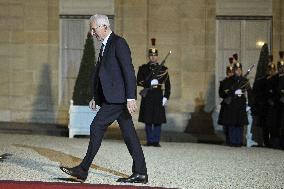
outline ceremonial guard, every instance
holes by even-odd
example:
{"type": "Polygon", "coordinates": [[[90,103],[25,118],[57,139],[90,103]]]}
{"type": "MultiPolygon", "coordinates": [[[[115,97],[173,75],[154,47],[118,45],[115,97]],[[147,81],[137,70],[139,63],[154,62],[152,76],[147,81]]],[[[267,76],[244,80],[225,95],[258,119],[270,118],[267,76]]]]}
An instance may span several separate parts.
{"type": "Polygon", "coordinates": [[[279,128],[278,124],[277,117],[279,110],[279,105],[278,101],[277,96],[278,74],[277,73],[275,63],[274,65],[272,55],[269,59],[270,61],[267,68],[267,73],[265,87],[265,110],[264,110],[266,115],[264,115],[265,119],[265,123],[263,131],[264,145],[268,147],[274,147],[279,146],[279,128]]]}
{"type": "Polygon", "coordinates": [[[223,126],[223,128],[225,135],[226,144],[229,145],[229,142],[228,125],[227,126],[225,121],[224,123],[224,112],[228,111],[228,107],[229,103],[230,95],[229,93],[231,85],[230,78],[234,75],[233,64],[233,59],[231,56],[229,59],[229,64],[226,68],[226,77],[224,80],[220,81],[219,90],[219,97],[223,99],[221,103],[221,107],[218,119],[218,124],[223,126]]]}
{"type": "Polygon", "coordinates": [[[227,91],[228,96],[226,100],[228,105],[226,109],[223,114],[224,119],[223,120],[223,125],[228,125],[228,130],[229,146],[242,146],[243,138],[243,127],[248,124],[248,118],[246,109],[247,105],[247,101],[246,92],[249,98],[249,106],[251,99],[251,88],[248,79],[242,76],[242,64],[238,60],[238,55],[234,53],[234,77],[229,78],[228,85],[230,86],[227,91]]]}
{"type": "MultiPolygon", "coordinates": [[[[137,76],[137,85],[143,87],[143,92],[140,93],[142,97],[141,102],[139,116],[138,121],[145,123],[145,127],[147,140],[146,146],[160,147],[161,125],[166,122],[165,105],[169,99],[171,90],[170,79],[168,71],[168,68],[158,63],[158,50],[155,48],[150,48],[148,53],[149,61],[148,63],[141,66],[139,68],[137,76]]],[[[155,46],[155,39],[152,39],[152,45],[155,46]]]]}
{"type": "Polygon", "coordinates": [[[284,52],[282,51],[279,52],[280,57],[280,61],[277,63],[278,73],[278,81],[277,94],[279,101],[279,109],[278,118],[279,122],[280,122],[278,127],[276,127],[274,133],[276,134],[275,141],[276,144],[275,145],[276,148],[280,148],[279,147],[284,149],[284,52]],[[277,137],[278,136],[279,136],[279,142],[277,145],[277,137]]]}
{"type": "Polygon", "coordinates": [[[258,146],[270,146],[270,124],[267,124],[267,119],[271,116],[268,116],[269,111],[269,108],[274,106],[274,103],[270,103],[272,99],[268,98],[273,94],[273,87],[271,84],[271,78],[274,74],[273,69],[275,72],[275,67],[273,63],[273,57],[269,55],[268,61],[265,61],[259,62],[258,67],[256,74],[255,80],[253,86],[253,95],[254,99],[252,107],[253,120],[254,120],[253,124],[254,132],[253,139],[257,142],[258,146]]]}

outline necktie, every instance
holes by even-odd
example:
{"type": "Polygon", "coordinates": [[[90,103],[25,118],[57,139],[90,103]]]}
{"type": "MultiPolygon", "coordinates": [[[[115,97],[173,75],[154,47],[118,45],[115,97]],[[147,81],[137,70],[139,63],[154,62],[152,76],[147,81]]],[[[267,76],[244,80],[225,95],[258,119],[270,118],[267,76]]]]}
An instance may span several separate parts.
{"type": "Polygon", "coordinates": [[[102,43],[99,54],[98,60],[96,66],[96,71],[98,74],[99,71],[103,56],[103,52],[104,44],[102,43]]]}
{"type": "Polygon", "coordinates": [[[103,52],[104,44],[102,43],[100,50],[100,51],[99,55],[100,59],[101,60],[103,56],[103,52]]]}

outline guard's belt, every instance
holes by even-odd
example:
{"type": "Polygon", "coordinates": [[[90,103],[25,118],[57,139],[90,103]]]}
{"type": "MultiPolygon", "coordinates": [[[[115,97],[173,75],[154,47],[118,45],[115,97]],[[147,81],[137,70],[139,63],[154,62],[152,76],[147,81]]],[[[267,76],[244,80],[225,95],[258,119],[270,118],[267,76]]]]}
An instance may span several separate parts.
{"type": "Polygon", "coordinates": [[[155,89],[159,89],[157,88],[161,89],[161,85],[153,85],[152,88],[155,89]]]}

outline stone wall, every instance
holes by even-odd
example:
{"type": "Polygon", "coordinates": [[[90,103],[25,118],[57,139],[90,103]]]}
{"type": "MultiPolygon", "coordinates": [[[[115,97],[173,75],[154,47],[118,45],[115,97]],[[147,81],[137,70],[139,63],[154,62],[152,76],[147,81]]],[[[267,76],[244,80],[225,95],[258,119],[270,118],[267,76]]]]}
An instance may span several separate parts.
{"type": "Polygon", "coordinates": [[[194,112],[202,106],[209,111],[213,108],[214,100],[214,84],[215,44],[215,0],[193,0],[189,1],[185,0],[149,0],[142,1],[140,0],[116,0],[116,13],[115,17],[116,23],[116,32],[125,37],[129,43],[132,51],[134,64],[137,72],[139,66],[147,61],[146,52],[149,47],[151,47],[150,38],[156,38],[160,61],[171,49],[172,53],[168,59],[166,64],[169,68],[170,78],[171,76],[172,91],[171,98],[167,107],[168,124],[165,129],[183,131],[185,128],[190,116],[190,112],[194,112]]]}
{"type": "MultiPolygon", "coordinates": [[[[102,0],[95,2],[100,4],[102,13],[111,15],[114,11],[115,27],[115,32],[125,37],[131,47],[134,66],[137,72],[139,66],[147,61],[147,49],[151,47],[150,38],[156,38],[161,61],[170,49],[172,53],[165,64],[169,67],[172,87],[172,94],[167,109],[168,123],[164,129],[179,131],[185,130],[190,118],[195,113],[208,116],[208,112],[212,111],[214,107],[215,91],[215,20],[216,12],[223,13],[228,13],[228,1],[222,0],[108,0],[105,7],[102,0]]],[[[86,7],[74,0],[0,0],[0,81],[1,85],[0,96],[0,121],[61,123],[68,124],[68,110],[65,106],[62,110],[58,105],[59,45],[59,14],[88,14],[92,13],[93,0],[87,0],[83,2],[90,2],[90,7],[85,10],[86,7]]],[[[278,58],[278,50],[284,50],[283,38],[284,24],[284,3],[280,0],[255,0],[250,2],[250,7],[253,2],[263,2],[270,5],[265,11],[265,16],[273,15],[273,55],[278,58]]],[[[260,9],[254,10],[255,15],[261,15],[260,11],[263,4],[259,3],[260,9]]],[[[137,113],[134,117],[137,126],[143,126],[137,123],[137,113]]],[[[248,14],[252,12],[244,10],[248,14]]]]}
{"type": "Polygon", "coordinates": [[[56,113],[57,109],[58,77],[58,10],[58,0],[31,0],[27,1],[19,0],[0,0],[0,80],[1,84],[0,97],[0,121],[30,122],[46,122],[53,123],[57,122],[56,113]]]}
{"type": "Polygon", "coordinates": [[[102,14],[109,15],[113,15],[114,13],[114,0],[58,0],[59,2],[59,14],[62,15],[92,15],[97,13],[102,14]]]}
{"type": "Polygon", "coordinates": [[[273,0],[273,38],[272,36],[273,44],[273,52],[274,60],[275,62],[279,60],[279,55],[278,53],[281,49],[283,52],[284,48],[284,39],[283,41],[284,33],[284,2],[281,0],[273,0]]]}
{"type": "MultiPolygon", "coordinates": [[[[147,50],[150,46],[150,38],[156,38],[161,60],[172,49],[172,55],[168,58],[167,65],[169,67],[172,85],[172,93],[167,110],[170,129],[183,131],[191,112],[196,111],[201,106],[205,106],[208,111],[212,109],[214,98],[214,83],[215,37],[215,1],[209,0],[194,0],[190,1],[184,0],[115,0],[114,5],[115,15],[115,31],[127,39],[132,51],[133,62],[137,71],[139,66],[147,61],[147,50]]],[[[60,1],[64,6],[59,6],[59,0],[32,0],[28,1],[14,0],[1,2],[0,43],[1,53],[0,66],[2,89],[0,93],[0,121],[67,123],[68,113],[66,109],[58,108],[58,81],[59,9],[63,12],[73,10],[75,1],[69,5],[64,1],[60,1]]],[[[79,7],[81,11],[84,9],[79,7]]]]}
{"type": "Polygon", "coordinates": [[[271,16],[272,14],[272,1],[274,0],[216,0],[216,15],[227,16],[271,16]]]}

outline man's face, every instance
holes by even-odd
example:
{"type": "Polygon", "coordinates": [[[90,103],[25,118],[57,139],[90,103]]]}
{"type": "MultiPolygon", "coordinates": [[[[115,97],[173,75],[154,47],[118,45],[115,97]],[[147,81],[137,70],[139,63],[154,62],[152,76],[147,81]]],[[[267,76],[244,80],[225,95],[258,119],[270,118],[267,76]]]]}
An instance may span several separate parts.
{"type": "Polygon", "coordinates": [[[158,60],[158,56],[152,55],[150,55],[149,58],[150,61],[156,63],[158,60]]]}
{"type": "Polygon", "coordinates": [[[270,69],[268,73],[271,77],[272,76],[275,75],[276,71],[274,69],[270,69]]]}
{"type": "Polygon", "coordinates": [[[241,76],[242,74],[242,69],[240,68],[236,68],[235,71],[235,75],[237,76],[241,76]]]}
{"type": "Polygon", "coordinates": [[[234,75],[235,74],[231,71],[228,71],[227,73],[227,77],[230,77],[234,75]]]}
{"type": "Polygon", "coordinates": [[[266,72],[267,75],[272,76],[276,74],[276,69],[273,67],[267,67],[266,72]]]}
{"type": "Polygon", "coordinates": [[[94,22],[93,21],[90,25],[91,35],[96,37],[98,39],[96,40],[103,41],[104,37],[105,39],[106,29],[104,25],[98,25],[94,22]]]}
{"type": "Polygon", "coordinates": [[[278,69],[278,73],[281,74],[283,74],[284,72],[284,68],[283,67],[279,67],[278,69]]]}

